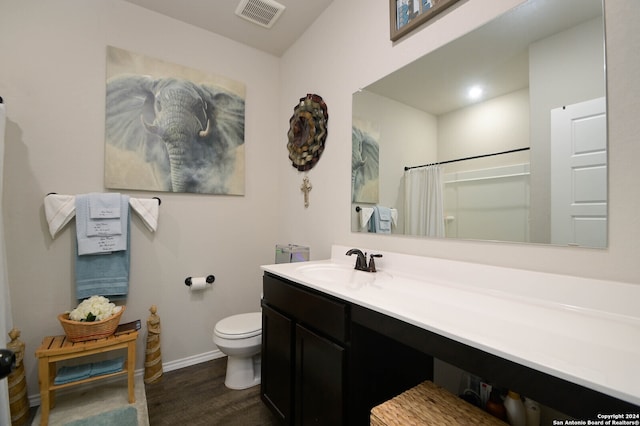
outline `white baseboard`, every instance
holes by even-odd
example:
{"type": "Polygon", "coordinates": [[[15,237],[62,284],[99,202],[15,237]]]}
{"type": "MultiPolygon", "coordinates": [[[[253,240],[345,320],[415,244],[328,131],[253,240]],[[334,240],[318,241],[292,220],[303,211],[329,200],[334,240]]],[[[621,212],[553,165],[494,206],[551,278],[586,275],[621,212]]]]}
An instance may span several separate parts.
{"type": "Polygon", "coordinates": [[[187,367],[215,359],[221,358],[227,356],[217,349],[216,350],[200,354],[177,360],[165,363],[163,363],[163,372],[167,372],[187,367]]]}
{"type": "MultiPolygon", "coordinates": [[[[165,363],[163,363],[163,372],[167,372],[187,367],[227,356],[219,350],[216,350],[165,363]]],[[[122,380],[123,376],[122,376],[107,378],[97,382],[92,382],[56,391],[57,394],[63,395],[68,392],[75,391],[84,388],[89,388],[100,384],[101,383],[107,383],[122,380]]],[[[39,392],[37,394],[29,395],[28,398],[30,407],[40,406],[40,396],[39,392]]],[[[138,377],[144,375],[144,368],[134,370],[134,376],[138,377]]]]}

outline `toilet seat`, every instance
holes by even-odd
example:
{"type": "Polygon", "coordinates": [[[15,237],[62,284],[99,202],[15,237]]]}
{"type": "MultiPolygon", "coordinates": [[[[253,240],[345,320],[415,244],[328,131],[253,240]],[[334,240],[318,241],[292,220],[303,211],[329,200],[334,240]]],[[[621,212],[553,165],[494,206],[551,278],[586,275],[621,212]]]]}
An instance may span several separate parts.
{"type": "Polygon", "coordinates": [[[238,314],[225,318],[217,323],[214,330],[214,334],[218,337],[231,340],[244,339],[260,335],[262,331],[262,316],[260,312],[253,312],[255,313],[238,314]]]}

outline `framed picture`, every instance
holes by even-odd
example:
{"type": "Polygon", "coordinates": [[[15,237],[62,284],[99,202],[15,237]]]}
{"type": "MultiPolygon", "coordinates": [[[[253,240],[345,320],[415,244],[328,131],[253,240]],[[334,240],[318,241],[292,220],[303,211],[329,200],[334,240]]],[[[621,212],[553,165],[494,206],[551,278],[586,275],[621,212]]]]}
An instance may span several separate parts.
{"type": "Polygon", "coordinates": [[[454,4],[460,0],[389,0],[390,10],[390,40],[396,41],[427,21],[454,4]]]}
{"type": "Polygon", "coordinates": [[[244,195],[245,177],[245,84],[230,78],[169,62],[111,46],[107,46],[105,142],[105,187],[111,189],[130,189],[134,190],[229,195],[244,195]]]}
{"type": "Polygon", "coordinates": [[[379,148],[380,132],[377,126],[363,120],[354,117],[352,129],[352,202],[358,202],[376,204],[379,200],[379,148]]]}

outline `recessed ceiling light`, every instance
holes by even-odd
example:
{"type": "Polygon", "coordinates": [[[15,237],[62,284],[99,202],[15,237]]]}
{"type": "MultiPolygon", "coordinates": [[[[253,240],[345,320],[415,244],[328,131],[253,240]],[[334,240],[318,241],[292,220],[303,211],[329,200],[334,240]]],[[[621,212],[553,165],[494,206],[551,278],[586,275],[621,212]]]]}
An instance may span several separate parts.
{"type": "Polygon", "coordinates": [[[482,88],[479,86],[474,86],[469,89],[468,93],[468,97],[472,100],[477,100],[482,96],[483,92],[482,88]]]}

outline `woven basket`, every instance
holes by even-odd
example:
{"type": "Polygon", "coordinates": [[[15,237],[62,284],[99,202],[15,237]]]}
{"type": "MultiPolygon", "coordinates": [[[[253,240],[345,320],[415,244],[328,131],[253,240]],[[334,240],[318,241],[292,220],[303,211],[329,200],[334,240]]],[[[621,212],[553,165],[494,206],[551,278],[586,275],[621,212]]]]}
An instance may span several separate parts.
{"type": "Polygon", "coordinates": [[[70,321],[68,313],[60,314],[58,318],[63,328],[68,339],[74,342],[80,342],[90,340],[105,338],[111,336],[115,331],[119,323],[120,318],[125,310],[125,306],[122,306],[119,312],[106,319],[92,322],[70,321]]]}
{"type": "Polygon", "coordinates": [[[430,381],[426,381],[371,409],[370,426],[403,426],[432,425],[436,426],[443,425],[486,426],[507,426],[507,424],[477,407],[452,394],[430,381]]]}

